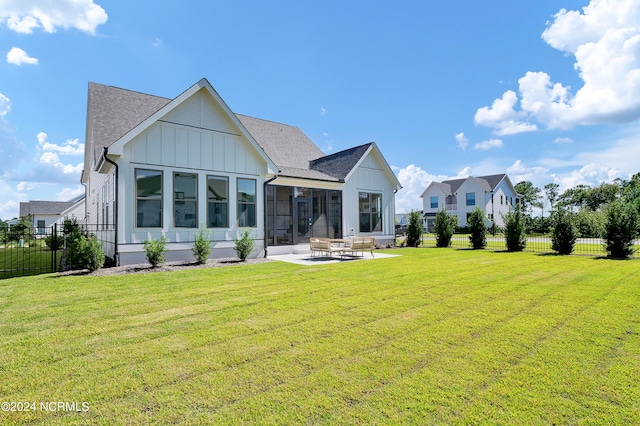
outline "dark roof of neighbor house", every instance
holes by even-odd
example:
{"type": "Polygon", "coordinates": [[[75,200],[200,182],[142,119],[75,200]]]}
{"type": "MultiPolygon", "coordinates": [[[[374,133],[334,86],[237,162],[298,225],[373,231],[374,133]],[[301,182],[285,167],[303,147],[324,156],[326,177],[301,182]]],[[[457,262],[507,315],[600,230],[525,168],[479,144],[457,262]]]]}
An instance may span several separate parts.
{"type": "MultiPolygon", "coordinates": [[[[330,181],[342,181],[365,153],[372,143],[359,146],[326,156],[298,127],[238,114],[235,114],[239,121],[272,160],[279,169],[279,175],[283,176],[330,181]]],[[[93,139],[94,153],[95,158],[99,157],[104,147],[108,147],[172,100],[106,85],[90,82],[89,87],[87,125],[91,127],[92,134],[86,136],[93,139]]]]}
{"type": "MultiPolygon", "coordinates": [[[[449,180],[444,181],[440,183],[434,182],[434,183],[442,185],[447,185],[449,195],[455,194],[459,188],[469,177],[466,178],[449,180]]],[[[499,183],[508,175],[505,174],[494,174],[496,175],[480,176],[474,178],[485,180],[491,189],[494,190],[499,183]]]]}
{"type": "Polygon", "coordinates": [[[58,215],[75,204],[77,201],[60,202],[58,201],[29,201],[29,202],[20,202],[20,216],[35,215],[58,215]]]}

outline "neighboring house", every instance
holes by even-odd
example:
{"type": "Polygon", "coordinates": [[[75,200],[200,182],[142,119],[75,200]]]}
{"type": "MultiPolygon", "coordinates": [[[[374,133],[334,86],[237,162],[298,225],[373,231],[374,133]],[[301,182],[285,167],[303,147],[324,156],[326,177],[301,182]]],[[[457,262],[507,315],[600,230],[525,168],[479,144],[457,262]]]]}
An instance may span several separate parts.
{"type": "Polygon", "coordinates": [[[84,219],[84,210],[85,204],[83,195],[73,200],[65,202],[55,201],[32,201],[20,203],[20,217],[27,216],[31,217],[32,226],[36,229],[36,235],[43,235],[47,234],[46,229],[50,227],[55,223],[60,224],[65,217],[77,216],[79,222],[84,219]]]}
{"type": "Polygon", "coordinates": [[[84,169],[81,180],[86,187],[86,206],[89,223],[113,224],[115,229],[109,237],[110,255],[119,265],[146,262],[142,243],[147,239],[165,237],[168,242],[167,260],[183,260],[194,259],[191,251],[196,234],[202,226],[210,232],[212,257],[235,257],[234,240],[247,228],[257,244],[253,255],[288,252],[302,250],[311,236],[339,238],[355,235],[373,236],[381,243],[394,238],[395,192],[402,187],[374,142],[329,155],[325,154],[296,127],[246,116],[234,114],[205,78],[173,99],[169,99],[89,82],[84,169]]]}
{"type": "Polygon", "coordinates": [[[509,210],[519,202],[520,198],[506,173],[486,176],[472,177],[430,183],[421,195],[423,199],[423,216],[426,228],[429,232],[433,231],[436,213],[444,208],[449,214],[458,216],[458,226],[463,227],[467,226],[467,219],[476,207],[480,207],[485,215],[487,226],[495,225],[499,227],[504,226],[504,221],[502,216],[507,214],[509,210]]]}

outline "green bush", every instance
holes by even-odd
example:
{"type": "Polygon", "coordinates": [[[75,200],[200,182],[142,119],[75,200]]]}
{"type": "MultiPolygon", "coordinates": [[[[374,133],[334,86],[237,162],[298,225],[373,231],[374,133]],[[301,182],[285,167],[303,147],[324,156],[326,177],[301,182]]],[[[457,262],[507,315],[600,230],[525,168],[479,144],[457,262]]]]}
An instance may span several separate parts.
{"type": "Polygon", "coordinates": [[[148,262],[153,266],[151,267],[156,267],[166,262],[166,238],[163,236],[158,239],[148,239],[144,241],[144,248],[148,262]]]}
{"type": "Polygon", "coordinates": [[[59,236],[55,234],[50,234],[52,235],[47,235],[44,239],[44,243],[46,247],[50,250],[55,251],[62,249],[64,246],[64,239],[59,236]]]}
{"type": "Polygon", "coordinates": [[[451,240],[457,224],[457,216],[453,216],[446,213],[445,209],[442,209],[436,214],[434,226],[436,235],[436,247],[449,247],[451,244],[451,240]]]}
{"type": "Polygon", "coordinates": [[[409,222],[407,226],[406,233],[406,245],[409,247],[418,247],[420,244],[423,231],[422,219],[420,211],[411,211],[409,217],[409,222]]]}
{"type": "Polygon", "coordinates": [[[631,257],[634,253],[634,241],[638,236],[638,213],[629,203],[625,204],[620,201],[616,201],[609,206],[603,239],[606,251],[610,257],[623,259],[631,257]]]}
{"type": "Polygon", "coordinates": [[[478,207],[476,207],[469,217],[468,222],[468,226],[470,234],[469,239],[473,249],[481,249],[485,248],[487,243],[486,238],[487,229],[484,217],[483,211],[478,207]]]}
{"type": "Polygon", "coordinates": [[[601,238],[604,234],[604,229],[607,218],[605,213],[602,211],[592,211],[587,209],[583,209],[575,216],[575,223],[581,238],[601,238]]]}
{"type": "Polygon", "coordinates": [[[105,260],[105,256],[100,243],[95,235],[86,236],[82,235],[79,239],[75,240],[74,244],[69,250],[73,252],[78,266],[83,269],[87,269],[92,272],[103,267],[105,260]]]}
{"type": "Polygon", "coordinates": [[[199,232],[196,234],[194,244],[192,251],[198,263],[202,264],[206,263],[209,256],[211,252],[211,247],[209,237],[210,232],[202,227],[199,232]]]}
{"type": "Polygon", "coordinates": [[[241,237],[234,240],[235,244],[234,248],[240,260],[244,262],[253,250],[254,248],[254,242],[251,236],[249,229],[245,229],[245,230],[241,237]]]}
{"type": "Polygon", "coordinates": [[[509,211],[506,215],[502,215],[505,223],[505,238],[506,246],[508,251],[523,251],[526,246],[525,216],[519,203],[514,209],[509,211]]]}
{"type": "Polygon", "coordinates": [[[551,249],[560,254],[567,255],[572,253],[578,234],[577,228],[573,222],[573,218],[571,214],[564,209],[560,208],[553,214],[554,225],[553,223],[551,238],[552,244],[551,249]]]}

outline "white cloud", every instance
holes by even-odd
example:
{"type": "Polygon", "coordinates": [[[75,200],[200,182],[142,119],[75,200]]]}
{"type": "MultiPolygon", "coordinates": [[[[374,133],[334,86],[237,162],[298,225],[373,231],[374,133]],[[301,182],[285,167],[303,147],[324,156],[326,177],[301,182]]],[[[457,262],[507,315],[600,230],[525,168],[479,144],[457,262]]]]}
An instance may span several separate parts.
{"type": "Polygon", "coordinates": [[[327,109],[323,107],[320,107],[320,114],[321,116],[325,116],[327,113],[327,109]]]}
{"type": "Polygon", "coordinates": [[[458,147],[464,151],[467,148],[469,140],[463,132],[456,134],[455,137],[458,143],[458,147]]]}
{"type": "Polygon", "coordinates": [[[553,142],[557,144],[566,144],[573,143],[573,141],[571,138],[567,137],[559,137],[555,139],[554,140],[553,142]]]}
{"type": "Polygon", "coordinates": [[[38,139],[38,143],[41,149],[45,151],[52,152],[56,152],[67,155],[84,155],[84,144],[81,144],[77,138],[72,140],[68,139],[64,145],[60,145],[54,144],[48,142],[48,136],[45,132],[41,132],[37,134],[38,139]]]}
{"type": "Polygon", "coordinates": [[[54,152],[44,152],[40,158],[40,163],[45,166],[50,167],[66,175],[73,174],[80,174],[83,167],[83,162],[76,165],[62,163],[58,155],[54,152]]]}
{"type": "Polygon", "coordinates": [[[527,181],[538,182],[546,178],[547,174],[549,170],[546,168],[537,166],[531,167],[526,166],[521,160],[517,160],[513,165],[507,167],[506,172],[509,175],[510,179],[514,185],[521,181],[527,181]]]}
{"type": "Polygon", "coordinates": [[[34,65],[38,64],[38,59],[29,56],[25,51],[21,49],[13,46],[6,56],[8,63],[20,66],[23,64],[30,64],[34,65]]]}
{"type": "Polygon", "coordinates": [[[503,142],[501,140],[497,139],[492,139],[484,141],[475,144],[473,147],[474,150],[488,150],[496,148],[500,148],[503,146],[503,142]]]}
{"type": "Polygon", "coordinates": [[[551,129],[568,129],[578,125],[635,121],[640,117],[640,8],[637,0],[593,0],[581,11],[560,9],[541,36],[548,45],[576,58],[574,66],[584,84],[575,93],[567,86],[553,82],[546,72],[528,72],[519,81],[519,93],[520,109],[515,109],[519,98],[512,90],[507,91],[489,107],[478,108],[475,118],[476,124],[495,128],[498,134],[504,135],[511,131],[534,130],[535,122],[551,129]]]}
{"type": "Polygon", "coordinates": [[[19,201],[26,201],[26,197],[22,194],[13,190],[9,185],[2,180],[0,180],[0,219],[5,220],[11,219],[19,216],[19,201]]]}
{"type": "Polygon", "coordinates": [[[16,186],[16,190],[21,192],[26,191],[30,191],[39,187],[40,186],[38,183],[32,182],[21,182],[16,186]]]}
{"type": "Polygon", "coordinates": [[[8,113],[11,109],[11,100],[1,93],[0,94],[0,119],[4,119],[4,118],[8,113]]]}
{"type": "Polygon", "coordinates": [[[84,186],[79,185],[74,188],[64,188],[56,194],[56,201],[68,201],[73,199],[81,195],[85,194],[85,190],[84,186]]]}
{"type": "Polygon", "coordinates": [[[154,40],[154,42],[152,44],[153,47],[158,48],[163,46],[164,44],[164,42],[160,39],[156,37],[154,40]]]}
{"type": "Polygon", "coordinates": [[[53,33],[59,28],[67,29],[72,28],[94,35],[97,27],[107,21],[108,17],[104,9],[90,0],[1,0],[0,5],[0,25],[5,24],[10,29],[19,33],[28,34],[32,33],[34,29],[41,28],[46,32],[53,33]]]}
{"type": "Polygon", "coordinates": [[[521,120],[527,115],[517,111],[514,108],[518,100],[515,91],[507,90],[500,99],[495,99],[491,107],[483,107],[478,109],[474,117],[474,122],[477,124],[494,128],[497,135],[509,135],[537,130],[537,126],[521,120]]]}

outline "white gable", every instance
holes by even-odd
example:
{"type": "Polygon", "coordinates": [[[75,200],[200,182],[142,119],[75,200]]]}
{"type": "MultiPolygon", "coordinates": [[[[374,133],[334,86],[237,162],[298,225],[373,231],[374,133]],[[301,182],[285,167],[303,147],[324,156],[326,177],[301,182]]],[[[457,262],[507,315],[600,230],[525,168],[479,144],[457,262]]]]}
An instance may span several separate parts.
{"type": "Polygon", "coordinates": [[[234,125],[224,110],[212,100],[211,96],[202,89],[160,119],[160,121],[165,121],[170,123],[181,124],[192,127],[236,134],[240,133],[239,129],[234,125]]]}

